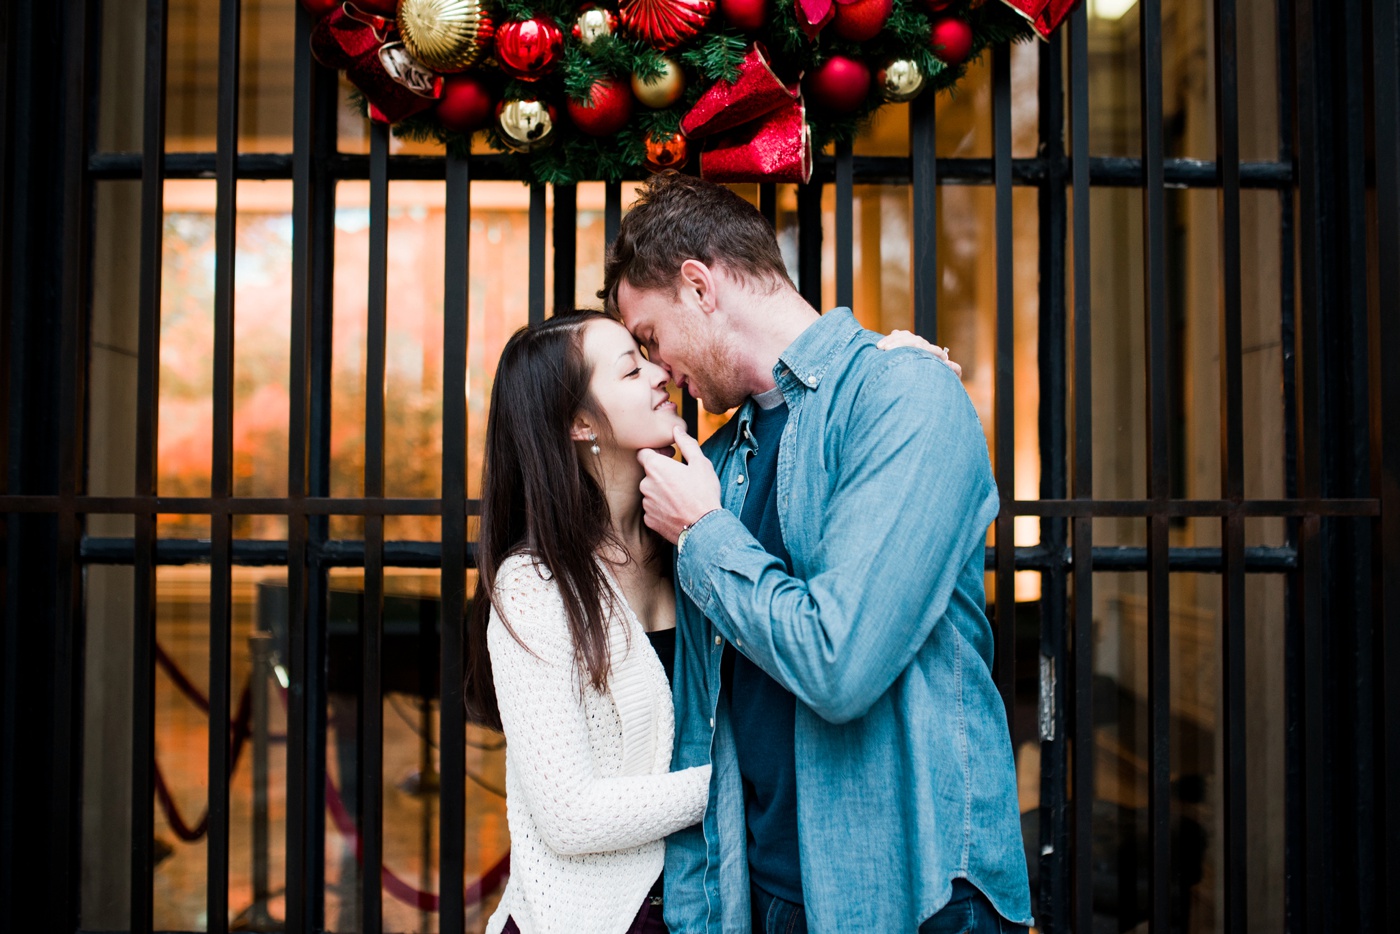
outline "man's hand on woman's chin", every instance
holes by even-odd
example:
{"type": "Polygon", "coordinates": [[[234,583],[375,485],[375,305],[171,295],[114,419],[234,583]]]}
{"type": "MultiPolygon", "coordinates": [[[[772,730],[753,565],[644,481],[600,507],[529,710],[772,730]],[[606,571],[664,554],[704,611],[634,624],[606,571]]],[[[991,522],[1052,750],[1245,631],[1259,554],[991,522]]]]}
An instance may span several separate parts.
{"type": "Polygon", "coordinates": [[[647,473],[641,483],[646,525],[674,544],[684,528],[709,512],[722,507],[718,477],[696,441],[678,426],[675,430],[676,447],[685,459],[683,463],[652,450],[638,451],[638,459],[647,473]]]}

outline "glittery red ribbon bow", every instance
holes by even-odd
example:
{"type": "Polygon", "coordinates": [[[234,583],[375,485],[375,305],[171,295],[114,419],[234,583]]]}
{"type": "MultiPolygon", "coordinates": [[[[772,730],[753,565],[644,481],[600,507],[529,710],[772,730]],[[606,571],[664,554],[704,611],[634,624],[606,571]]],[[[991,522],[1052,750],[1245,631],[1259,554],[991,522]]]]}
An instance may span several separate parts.
{"type": "Polygon", "coordinates": [[[1047,38],[1065,19],[1079,0],[1002,0],[1008,5],[1026,18],[1041,38],[1047,38]]]}
{"type": "Polygon", "coordinates": [[[735,82],[717,81],[682,119],[681,130],[689,138],[710,140],[700,155],[700,177],[717,182],[809,182],[812,170],[811,138],[798,85],[785,86],[772,70],[761,46],[753,44],[742,63],[735,82]]]}

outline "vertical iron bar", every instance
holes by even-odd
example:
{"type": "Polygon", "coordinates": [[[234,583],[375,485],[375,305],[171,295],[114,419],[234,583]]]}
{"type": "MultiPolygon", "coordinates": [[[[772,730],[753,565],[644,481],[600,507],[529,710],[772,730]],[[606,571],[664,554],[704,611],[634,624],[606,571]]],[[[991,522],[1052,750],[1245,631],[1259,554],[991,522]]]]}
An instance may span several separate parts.
{"type": "Polygon", "coordinates": [[[759,211],[776,231],[777,207],[777,191],[776,184],[771,182],[763,182],[758,185],[759,203],[759,211]]]}
{"type": "MultiPolygon", "coordinates": [[[[1303,748],[1298,736],[1302,722],[1302,649],[1299,589],[1302,575],[1295,570],[1285,580],[1284,621],[1284,864],[1283,917],[1285,934],[1299,934],[1303,929],[1304,888],[1307,876],[1301,815],[1303,795],[1303,748]]],[[[1296,219],[1297,177],[1292,186],[1278,193],[1279,214],[1281,390],[1283,414],[1283,449],[1279,453],[1283,464],[1285,497],[1298,497],[1298,406],[1296,346],[1297,262],[1298,239],[1296,219]]],[[[1297,169],[1295,150],[1296,51],[1294,47],[1293,0],[1276,0],[1274,7],[1276,30],[1278,161],[1297,169]]],[[[1301,543],[1301,521],[1292,517],[1285,522],[1287,545],[1297,551],[1301,543]]]]}
{"type": "MultiPolygon", "coordinates": [[[[335,72],[317,65],[310,53],[310,34],[315,18],[298,4],[295,103],[293,207],[293,324],[289,434],[289,495],[329,496],[330,450],[330,401],[336,180],[331,168],[337,143],[338,81],[335,72]]],[[[288,930],[311,932],[323,926],[326,714],[326,573],[317,555],[327,536],[328,517],[307,515],[294,508],[289,520],[287,647],[290,681],[288,689],[286,914],[288,930]]]]}
{"type": "MultiPolygon", "coordinates": [[[[383,707],[381,669],[383,633],[383,575],[384,516],[372,514],[365,519],[365,560],[363,606],[360,623],[361,679],[359,730],[360,775],[359,780],[360,833],[362,857],[361,926],[365,934],[379,934],[382,929],[382,892],[380,867],[383,861],[383,707]]],[[[369,264],[366,368],[364,493],[367,498],[384,497],[385,376],[387,329],[388,204],[389,200],[388,163],[389,131],[387,123],[371,122],[369,264]]]]}
{"type": "Polygon", "coordinates": [[[83,0],[72,0],[62,10],[63,59],[62,240],[60,306],[58,418],[59,493],[56,630],[53,634],[52,684],[51,809],[48,910],[60,928],[71,929],[79,921],[81,826],[77,816],[81,782],[84,611],[83,574],[79,556],[83,519],[74,500],[85,490],[84,453],[88,365],[91,214],[91,184],[85,169],[91,148],[89,107],[91,38],[96,32],[96,6],[83,0]]]}
{"type": "MultiPolygon", "coordinates": [[[[1339,221],[1336,235],[1328,238],[1335,248],[1338,289],[1328,303],[1329,341],[1327,372],[1337,374],[1334,391],[1327,392],[1323,422],[1334,452],[1328,496],[1360,497],[1374,494],[1369,482],[1371,463],[1368,408],[1371,374],[1368,293],[1367,136],[1365,96],[1368,44],[1364,32],[1364,2],[1331,5],[1335,36],[1327,57],[1335,65],[1332,107],[1337,123],[1334,144],[1338,150],[1332,195],[1339,221]]],[[[1376,825],[1377,713],[1372,641],[1376,607],[1373,603],[1372,522],[1327,520],[1328,564],[1323,576],[1329,585],[1327,616],[1344,624],[1327,626],[1336,664],[1328,676],[1337,685],[1332,722],[1345,725],[1343,732],[1332,730],[1334,748],[1346,750],[1347,763],[1337,756],[1335,814],[1355,816],[1338,826],[1335,869],[1339,902],[1333,925],[1371,931],[1378,920],[1372,912],[1377,887],[1376,856],[1372,830],[1376,825]]]]}
{"type": "Polygon", "coordinates": [[[270,883],[269,738],[268,720],[270,711],[268,700],[268,684],[273,647],[271,634],[256,628],[250,638],[251,664],[250,684],[252,727],[251,871],[250,875],[252,902],[246,917],[253,929],[270,926],[271,918],[266,908],[271,895],[270,883]]]}
{"type": "Polygon", "coordinates": [[[555,185],[554,192],[552,235],[553,257],[553,315],[573,310],[575,306],[577,255],[577,185],[555,185]]]}
{"type": "Polygon", "coordinates": [[[819,311],[823,311],[822,285],[822,184],[815,181],[797,188],[798,227],[799,245],[798,254],[799,290],[806,301],[819,311]]]}
{"type": "MultiPolygon", "coordinates": [[[[163,239],[163,200],[165,160],[166,32],[169,0],[148,0],[146,9],[143,108],[143,138],[137,384],[136,495],[155,496],[157,488],[160,310],[163,239]]],[[[130,923],[133,934],[150,934],[153,925],[155,684],[154,649],[156,634],[156,516],[152,512],[135,515],[134,618],[132,728],[132,794],[130,836],[130,923]]]]}
{"type": "MultiPolygon", "coordinates": [[[[1147,403],[1148,407],[1148,495],[1159,505],[1170,497],[1169,412],[1168,377],[1169,359],[1166,298],[1163,94],[1161,0],[1141,0],[1140,13],[1142,155],[1144,172],[1143,217],[1147,403]]],[[[1170,611],[1168,559],[1168,516],[1158,511],[1149,518],[1148,553],[1148,728],[1149,756],[1150,926],[1155,933],[1169,931],[1170,871],[1170,611]]]]}
{"type": "Polygon", "coordinates": [[[1005,707],[1008,721],[1014,736],[1016,611],[1014,557],[1015,460],[1013,238],[1012,220],[1010,48],[1004,42],[994,48],[992,70],[996,267],[996,324],[994,438],[996,482],[1002,505],[995,521],[996,540],[995,615],[996,625],[995,678],[1005,707]]]}
{"type": "Polygon", "coordinates": [[[616,238],[620,228],[622,213],[622,201],[621,184],[617,182],[607,182],[605,186],[605,201],[604,222],[605,244],[609,249],[616,238]]]}
{"type": "Polygon", "coordinates": [[[531,326],[543,322],[545,315],[546,198],[546,188],[542,185],[532,185],[530,189],[529,232],[528,320],[531,326]]]}
{"type": "Polygon", "coordinates": [[[853,306],[854,278],[853,237],[853,209],[854,205],[853,180],[853,157],[851,143],[840,143],[836,149],[835,222],[835,251],[836,259],[835,278],[835,306],[848,307],[853,306]]]}
{"type": "Polygon", "coordinates": [[[686,426],[686,431],[693,437],[698,438],[698,420],[699,408],[697,400],[687,392],[682,391],[681,413],[686,426]]]}
{"type": "MultiPolygon", "coordinates": [[[[470,163],[468,157],[448,155],[446,169],[447,207],[445,225],[442,499],[442,560],[441,575],[439,767],[440,774],[439,851],[440,931],[444,934],[464,934],[465,745],[463,629],[467,619],[466,593],[467,407],[468,284],[470,233],[470,163]]],[[[617,185],[609,185],[609,206],[617,185]]]]}
{"type": "MultiPolygon", "coordinates": [[[[1379,475],[1373,484],[1382,501],[1375,546],[1380,600],[1376,623],[1378,629],[1381,684],[1379,793],[1381,846],[1377,848],[1382,861],[1378,878],[1394,880],[1400,877],[1400,736],[1400,611],[1400,350],[1400,315],[1394,314],[1396,297],[1400,295],[1400,264],[1393,259],[1400,255],[1400,176],[1393,171],[1376,173],[1377,291],[1381,312],[1377,317],[1380,360],[1376,384],[1380,396],[1372,403],[1373,436],[1377,442],[1379,475]]],[[[1372,7],[1374,156],[1376,166],[1400,166],[1400,6],[1392,0],[1375,0],[1372,7]]],[[[1380,917],[1400,916],[1400,885],[1382,885],[1376,908],[1380,917]]]]}
{"type": "Polygon", "coordinates": [[[910,105],[911,189],[913,202],[912,217],[912,272],[914,332],[932,342],[938,343],[937,313],[938,291],[937,249],[936,100],[931,91],[916,98],[910,105]]]}
{"type": "MultiPolygon", "coordinates": [[[[1238,23],[1236,0],[1215,0],[1215,103],[1217,162],[1220,185],[1217,201],[1221,272],[1220,319],[1220,378],[1221,382],[1220,441],[1222,498],[1238,504],[1244,497],[1240,177],[1238,105],[1238,23]]],[[[1223,573],[1221,642],[1222,822],[1222,914],[1225,930],[1247,930],[1247,857],[1245,659],[1245,532],[1243,515],[1235,510],[1222,520],[1223,573]]]]}
{"type": "MultiPolygon", "coordinates": [[[[1046,163],[1046,174],[1039,191],[1038,263],[1040,272],[1037,353],[1039,392],[1038,430],[1041,450],[1039,495],[1044,499],[1065,499],[1068,488],[1067,368],[1068,342],[1066,258],[1068,162],[1065,157],[1065,121],[1063,41],[1063,31],[1038,46],[1039,150],[1046,163]]],[[[1041,578],[1040,676],[1039,680],[1041,772],[1040,880],[1037,907],[1038,927],[1047,934],[1068,931],[1071,894],[1069,810],[1068,806],[1069,740],[1067,727],[1069,670],[1067,520],[1045,517],[1039,521],[1041,546],[1055,557],[1041,578]]]]}
{"type": "MultiPolygon", "coordinates": [[[[1324,317],[1335,298],[1333,272],[1327,265],[1335,206],[1325,190],[1333,179],[1331,102],[1323,87],[1332,85],[1324,71],[1332,66],[1326,51],[1333,12],[1331,3],[1319,5],[1313,0],[1294,0],[1299,191],[1300,299],[1298,310],[1297,433],[1300,495],[1313,499],[1329,492],[1323,483],[1324,317]]],[[[1324,597],[1326,554],[1321,520],[1315,515],[1302,518],[1298,546],[1299,608],[1301,612],[1301,720],[1289,734],[1301,738],[1302,773],[1300,886],[1303,904],[1296,919],[1308,933],[1328,930],[1332,917],[1333,826],[1330,807],[1329,686],[1332,663],[1324,597]]]]}
{"type": "Polygon", "coordinates": [[[232,457],[233,434],[234,304],[237,203],[237,168],[241,10],[239,0],[221,0],[219,10],[219,59],[216,176],[216,232],[212,484],[214,512],[211,518],[209,729],[208,801],[209,809],[207,919],[209,934],[226,934],[228,929],[229,797],[229,729],[232,593],[231,569],[232,531],[228,500],[233,494],[232,457]]]}
{"type": "MultiPolygon", "coordinates": [[[[1093,452],[1090,187],[1089,176],[1089,68],[1087,11],[1082,3],[1071,15],[1069,26],[1071,101],[1070,108],[1072,157],[1074,288],[1074,451],[1073,494],[1076,499],[1093,500],[1093,452]]],[[[1076,934],[1093,929],[1093,819],[1095,744],[1093,725],[1093,615],[1092,518],[1086,516],[1073,519],[1072,539],[1074,600],[1071,675],[1074,695],[1071,722],[1073,753],[1073,882],[1072,929],[1076,934]]]]}

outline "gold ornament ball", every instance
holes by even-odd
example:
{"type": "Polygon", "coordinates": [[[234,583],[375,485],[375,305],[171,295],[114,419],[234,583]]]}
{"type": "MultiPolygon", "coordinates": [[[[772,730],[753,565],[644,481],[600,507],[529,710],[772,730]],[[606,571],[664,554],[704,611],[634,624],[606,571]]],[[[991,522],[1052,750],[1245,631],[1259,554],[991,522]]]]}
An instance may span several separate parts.
{"type": "Polygon", "coordinates": [[[678,64],[670,58],[662,56],[661,60],[662,64],[662,74],[644,82],[635,72],[631,78],[631,84],[634,95],[644,105],[653,109],[660,109],[670,105],[679,99],[685,88],[684,74],[678,64]]]}
{"type": "Polygon", "coordinates": [[[659,172],[668,169],[678,169],[688,160],[688,145],[686,137],[679,133],[658,136],[648,135],[645,144],[645,163],[652,172],[659,172]]]}
{"type": "Polygon", "coordinates": [[[498,110],[498,121],[503,142],[515,152],[528,153],[543,149],[552,143],[557,120],[552,108],[544,102],[536,100],[510,100],[502,102],[498,110]]]}
{"type": "Polygon", "coordinates": [[[410,55],[429,69],[441,73],[450,73],[463,71],[481,59],[485,50],[490,47],[494,26],[482,0],[399,0],[397,24],[403,42],[410,55]]]}
{"type": "Polygon", "coordinates": [[[918,96],[925,86],[925,74],[915,61],[906,59],[893,59],[886,62],[877,72],[876,82],[882,96],[888,102],[907,102],[918,96]]]}
{"type": "Polygon", "coordinates": [[[585,7],[578,15],[572,29],[573,36],[586,48],[591,49],[598,40],[612,36],[616,25],[616,15],[609,10],[593,6],[585,7]]]}

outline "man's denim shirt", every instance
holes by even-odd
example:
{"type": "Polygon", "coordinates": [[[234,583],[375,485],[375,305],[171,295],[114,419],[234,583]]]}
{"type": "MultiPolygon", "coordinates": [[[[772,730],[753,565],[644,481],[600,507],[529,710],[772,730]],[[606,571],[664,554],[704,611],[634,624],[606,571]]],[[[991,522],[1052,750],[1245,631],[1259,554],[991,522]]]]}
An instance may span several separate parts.
{"type": "Polygon", "coordinates": [[[780,521],[795,575],[763,550],[741,522],[754,402],[750,401],[704,446],[721,479],[724,507],[694,525],[677,559],[678,643],[674,681],[677,722],[674,769],[714,762],[709,804],[702,823],[667,838],[664,918],[673,934],[731,934],[750,930],[744,801],[726,704],[720,704],[720,662],[727,639],[797,697],[795,748],[802,880],[809,928],[814,932],[911,932],[949,901],[953,878],[967,878],[1009,921],[1032,923],[1013,758],[1002,701],[991,674],[994,640],[984,609],[984,538],[999,506],[982,427],[958,377],[930,355],[913,349],[879,350],[848,309],[835,309],[808,328],[783,354],[773,373],[790,409],[776,472],[780,521]]]}

